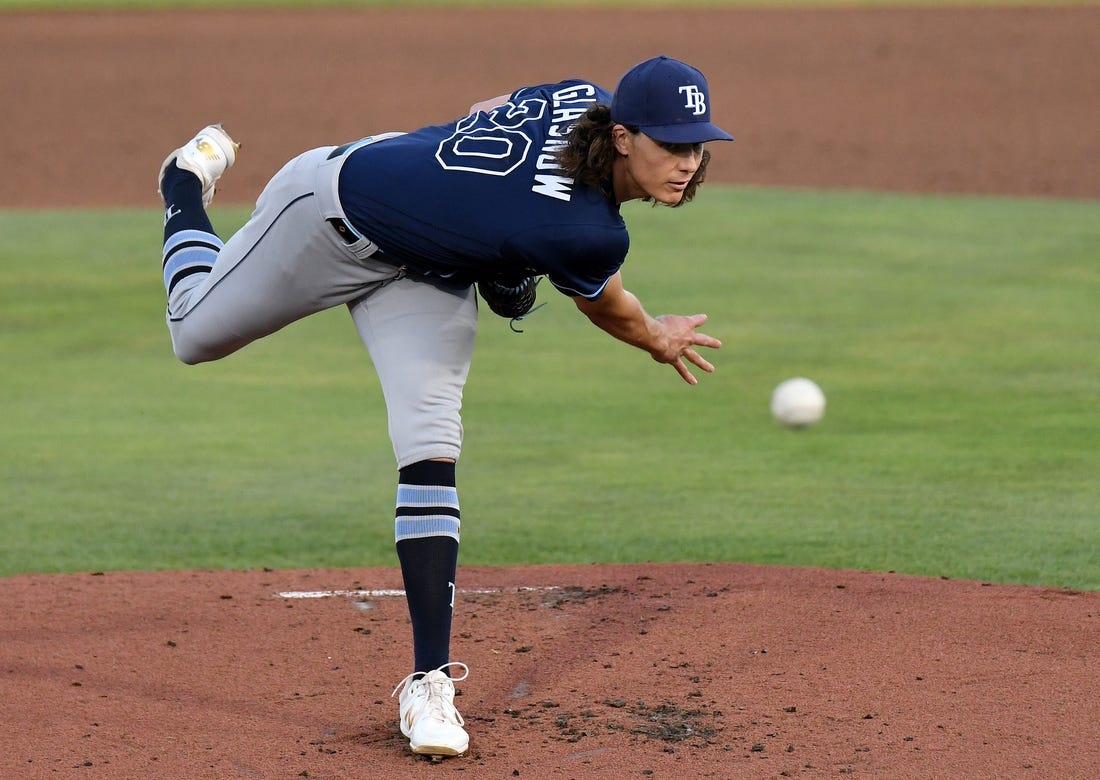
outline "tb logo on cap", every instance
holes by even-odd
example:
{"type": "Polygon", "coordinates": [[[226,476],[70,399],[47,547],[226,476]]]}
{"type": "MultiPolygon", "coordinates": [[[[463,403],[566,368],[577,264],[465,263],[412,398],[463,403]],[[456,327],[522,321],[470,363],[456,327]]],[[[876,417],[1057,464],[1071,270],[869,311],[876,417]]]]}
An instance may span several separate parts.
{"type": "Polygon", "coordinates": [[[693,85],[680,86],[678,92],[685,95],[686,99],[685,108],[691,109],[696,116],[705,114],[707,110],[705,95],[697,86],[693,85]]]}

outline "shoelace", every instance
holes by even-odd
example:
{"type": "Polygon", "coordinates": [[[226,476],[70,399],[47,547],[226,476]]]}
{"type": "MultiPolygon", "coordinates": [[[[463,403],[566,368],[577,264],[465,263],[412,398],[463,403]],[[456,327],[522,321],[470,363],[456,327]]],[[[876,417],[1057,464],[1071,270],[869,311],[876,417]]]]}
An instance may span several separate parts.
{"type": "Polygon", "coordinates": [[[391,698],[408,685],[410,695],[415,687],[425,688],[427,692],[421,709],[431,710],[438,718],[445,721],[453,719],[459,726],[464,725],[464,720],[461,715],[453,705],[444,695],[444,689],[449,683],[452,688],[454,682],[465,680],[469,675],[469,669],[466,664],[459,662],[449,662],[432,671],[444,674],[442,679],[429,680],[428,676],[433,672],[424,673],[418,672],[411,673],[399,683],[391,694],[391,698]],[[456,667],[462,669],[461,677],[447,677],[444,671],[450,667],[456,667]]]}

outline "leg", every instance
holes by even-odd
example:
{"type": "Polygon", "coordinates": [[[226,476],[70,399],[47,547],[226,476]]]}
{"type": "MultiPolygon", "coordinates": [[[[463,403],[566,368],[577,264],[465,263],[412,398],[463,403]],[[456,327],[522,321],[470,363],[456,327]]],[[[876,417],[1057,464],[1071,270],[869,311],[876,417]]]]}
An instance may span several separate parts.
{"type": "Polygon", "coordinates": [[[413,277],[404,277],[388,283],[349,306],[356,328],[371,357],[380,380],[387,408],[389,431],[399,469],[424,460],[457,460],[461,451],[462,431],[460,413],[463,389],[468,375],[477,327],[477,304],[473,286],[457,290],[437,286],[413,277]]]}
{"type": "Polygon", "coordinates": [[[390,265],[354,256],[353,249],[341,242],[318,212],[315,193],[319,180],[319,165],[326,159],[326,148],[301,154],[275,175],[261,194],[251,219],[223,245],[210,227],[200,200],[196,200],[191,174],[168,165],[162,184],[167,210],[164,277],[168,298],[167,321],[176,355],[185,364],[219,359],[301,318],[363,295],[400,274],[390,265]]]}
{"type": "Polygon", "coordinates": [[[423,461],[400,469],[395,524],[396,547],[402,571],[412,625],[414,648],[414,670],[424,672],[439,668],[450,661],[450,635],[453,611],[459,540],[460,516],[453,461],[423,461]]]}
{"type": "MultiPolygon", "coordinates": [[[[454,601],[458,546],[459,514],[454,462],[428,460],[400,469],[396,519],[397,547],[412,625],[416,673],[407,678],[400,702],[400,719],[403,733],[410,739],[410,748],[416,753],[436,755],[457,755],[466,751],[469,739],[463,727],[464,721],[453,704],[454,686],[449,676],[450,658],[450,636],[454,601]]],[[[453,664],[466,671],[465,665],[453,664]]]]}
{"type": "Polygon", "coordinates": [[[390,433],[400,471],[395,526],[395,540],[405,582],[413,628],[415,672],[426,672],[447,664],[460,526],[460,516],[454,464],[460,454],[462,435],[460,415],[462,392],[471,361],[477,318],[473,289],[448,290],[408,277],[385,286],[351,307],[353,319],[377,369],[386,402],[390,433]]]}
{"type": "Polygon", "coordinates": [[[472,354],[477,318],[473,289],[447,290],[407,277],[391,283],[351,306],[352,316],[379,374],[388,410],[390,433],[400,471],[395,526],[396,545],[404,580],[413,631],[414,673],[404,681],[400,704],[402,730],[414,752],[448,756],[464,752],[469,744],[461,717],[453,705],[454,688],[445,671],[450,663],[450,637],[460,525],[460,516],[454,466],[461,449],[461,397],[472,354]]]}
{"type": "Polygon", "coordinates": [[[214,230],[205,210],[211,201],[219,178],[235,161],[238,145],[216,124],[203,129],[186,144],[168,155],[158,174],[158,192],[162,194],[165,204],[162,264],[166,289],[170,297],[178,284],[192,286],[196,280],[186,281],[189,277],[208,274],[213,267],[223,243],[214,230]]]}

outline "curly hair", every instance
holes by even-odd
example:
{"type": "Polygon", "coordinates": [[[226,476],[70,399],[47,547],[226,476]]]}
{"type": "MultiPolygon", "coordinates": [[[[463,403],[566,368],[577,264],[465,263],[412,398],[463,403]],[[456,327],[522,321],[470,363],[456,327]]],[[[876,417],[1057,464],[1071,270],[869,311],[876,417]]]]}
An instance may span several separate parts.
{"type": "MultiPolygon", "coordinates": [[[[578,120],[567,135],[563,144],[555,153],[555,157],[564,175],[579,183],[594,187],[609,197],[613,197],[612,180],[612,166],[618,154],[614,144],[612,130],[615,124],[611,119],[610,106],[598,103],[591,106],[578,120]]],[[[705,179],[706,171],[710,158],[710,152],[704,149],[699,167],[687,186],[680,201],[671,207],[678,207],[693,200],[699,186],[705,179]]],[[[629,132],[636,134],[641,130],[637,127],[624,125],[629,132]]],[[[650,201],[654,200],[647,196],[642,200],[650,201]]]]}

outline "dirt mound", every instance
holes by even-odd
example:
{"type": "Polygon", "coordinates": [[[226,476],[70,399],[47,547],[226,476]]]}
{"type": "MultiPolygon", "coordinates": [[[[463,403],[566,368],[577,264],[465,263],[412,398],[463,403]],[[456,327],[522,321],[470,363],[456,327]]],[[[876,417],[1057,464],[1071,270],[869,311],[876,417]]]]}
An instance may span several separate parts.
{"type": "Polygon", "coordinates": [[[425,776],[425,771],[493,778],[690,778],[855,776],[904,777],[1089,777],[1100,761],[1100,728],[1094,716],[1100,681],[1094,672],[1100,640],[1100,595],[882,574],[720,564],[465,568],[457,585],[454,656],[472,668],[456,700],[471,732],[470,754],[430,768],[407,752],[391,691],[409,670],[411,638],[399,577],[393,569],[287,572],[260,571],[21,576],[0,580],[0,774],[6,777],[344,778],[425,776]]]}

